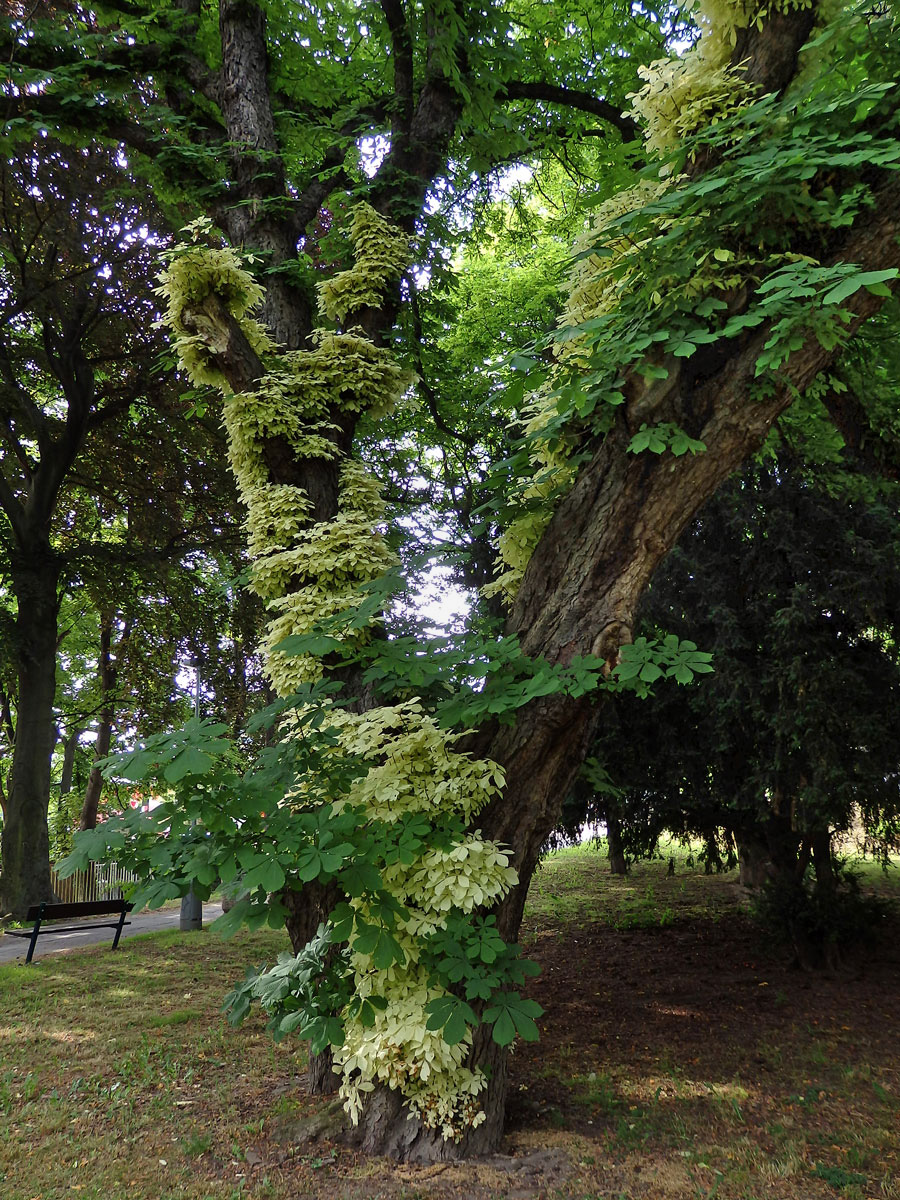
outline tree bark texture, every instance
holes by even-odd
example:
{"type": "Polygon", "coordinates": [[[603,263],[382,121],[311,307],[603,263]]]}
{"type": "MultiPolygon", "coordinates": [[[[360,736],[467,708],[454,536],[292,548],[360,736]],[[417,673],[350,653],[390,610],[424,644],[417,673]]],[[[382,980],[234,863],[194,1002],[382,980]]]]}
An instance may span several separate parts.
{"type": "Polygon", "coordinates": [[[19,611],[16,618],[18,694],[15,747],[2,834],[2,874],[0,878],[0,915],[23,917],[30,905],[53,899],[49,861],[48,801],[51,775],[51,757],[56,739],[53,711],[56,683],[58,566],[52,556],[18,569],[13,579],[19,611]]]}

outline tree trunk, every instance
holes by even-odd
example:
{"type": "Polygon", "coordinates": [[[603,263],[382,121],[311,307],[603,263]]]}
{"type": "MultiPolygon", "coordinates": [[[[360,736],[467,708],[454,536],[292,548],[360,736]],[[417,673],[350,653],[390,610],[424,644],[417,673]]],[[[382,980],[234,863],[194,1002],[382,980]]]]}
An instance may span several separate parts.
{"type": "MultiPolygon", "coordinates": [[[[80,821],[80,830],[92,829],[96,827],[99,804],[102,792],[103,777],[97,763],[109,756],[115,712],[114,702],[118,676],[118,665],[112,654],[112,632],[114,619],[112,613],[103,613],[101,625],[98,671],[100,683],[101,703],[94,753],[95,764],[91,770],[85,792],[80,821]]],[[[126,622],[119,642],[118,653],[123,649],[130,635],[131,629],[130,623],[126,622]]]]}
{"type": "Polygon", "coordinates": [[[42,561],[17,570],[13,578],[18,607],[16,623],[18,664],[18,699],[15,743],[2,836],[2,865],[0,913],[22,918],[30,905],[53,899],[50,871],[48,813],[51,777],[51,758],[56,738],[53,711],[56,679],[58,566],[50,554],[42,561]]]}
{"type": "Polygon", "coordinates": [[[507,1063],[508,1053],[491,1040],[489,1032],[483,1026],[476,1032],[469,1064],[481,1066],[488,1077],[487,1087],[478,1099],[486,1116],[484,1121],[458,1141],[448,1141],[441,1136],[440,1131],[427,1128],[418,1119],[411,1119],[399,1094],[383,1087],[377,1089],[363,1112],[355,1138],[365,1153],[383,1155],[406,1162],[419,1163],[432,1163],[480,1156],[496,1152],[501,1145],[508,1083],[507,1063]]]}
{"type": "Polygon", "coordinates": [[[64,742],[63,761],[59,788],[61,797],[69,793],[72,789],[74,774],[75,761],[81,729],[75,728],[69,734],[64,742]]]}
{"type": "MultiPolygon", "coordinates": [[[[103,777],[99,767],[94,765],[91,769],[85,791],[79,825],[80,830],[94,829],[97,823],[98,809],[102,793],[103,777]]],[[[101,715],[95,746],[95,762],[108,756],[110,747],[112,727],[112,713],[105,709],[101,715]]]]}
{"type": "Polygon", "coordinates": [[[742,831],[737,834],[740,884],[744,887],[755,890],[762,888],[770,877],[772,867],[768,847],[762,834],[756,831],[742,831]]]}
{"type": "Polygon", "coordinates": [[[627,875],[627,865],[622,842],[622,825],[613,808],[609,806],[606,811],[605,820],[607,831],[608,859],[611,873],[620,876],[627,875]]]}
{"type": "MultiPolygon", "coordinates": [[[[286,927],[295,954],[299,953],[315,935],[320,924],[325,921],[340,898],[340,892],[334,884],[323,886],[316,881],[305,886],[301,893],[285,888],[280,897],[287,910],[286,927]]],[[[309,1094],[327,1095],[336,1092],[339,1086],[339,1076],[334,1072],[332,1054],[330,1048],[319,1054],[308,1053],[307,1090],[309,1094]]]]}

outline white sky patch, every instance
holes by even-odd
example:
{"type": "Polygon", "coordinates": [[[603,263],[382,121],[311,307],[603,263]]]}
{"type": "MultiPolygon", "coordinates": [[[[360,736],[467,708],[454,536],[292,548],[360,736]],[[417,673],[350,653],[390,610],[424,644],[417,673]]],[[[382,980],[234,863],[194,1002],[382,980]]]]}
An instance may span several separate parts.
{"type": "Polygon", "coordinates": [[[363,137],[359,142],[360,164],[367,177],[373,178],[383,163],[390,149],[390,138],[386,135],[379,135],[363,137]]]}
{"type": "Polygon", "coordinates": [[[417,613],[427,623],[430,632],[443,633],[454,623],[454,619],[466,619],[472,606],[472,594],[453,580],[451,568],[437,564],[428,569],[420,589],[410,591],[410,600],[417,613]]]}

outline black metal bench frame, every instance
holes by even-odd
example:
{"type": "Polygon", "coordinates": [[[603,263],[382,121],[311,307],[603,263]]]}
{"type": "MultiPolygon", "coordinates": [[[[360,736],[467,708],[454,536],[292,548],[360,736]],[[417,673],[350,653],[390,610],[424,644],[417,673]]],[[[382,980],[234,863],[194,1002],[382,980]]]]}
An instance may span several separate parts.
{"type": "Polygon", "coordinates": [[[124,925],[132,923],[124,918],[132,910],[133,905],[121,898],[70,903],[54,903],[46,902],[29,907],[26,916],[26,921],[35,923],[32,929],[15,930],[7,929],[6,933],[31,939],[25,962],[31,964],[38,936],[51,933],[74,932],[99,928],[111,928],[116,930],[111,949],[116,950],[124,925]],[[44,926],[43,922],[69,918],[108,915],[118,914],[118,921],[85,922],[74,925],[52,925],[44,926]]]}

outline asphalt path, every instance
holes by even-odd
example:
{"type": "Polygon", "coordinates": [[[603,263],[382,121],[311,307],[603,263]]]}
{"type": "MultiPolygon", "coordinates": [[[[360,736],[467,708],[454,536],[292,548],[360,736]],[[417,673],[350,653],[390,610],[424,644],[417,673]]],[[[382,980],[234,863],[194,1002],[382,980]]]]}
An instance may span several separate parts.
{"type": "MultiPolygon", "coordinates": [[[[51,927],[44,925],[37,941],[33,963],[50,954],[76,950],[95,944],[107,943],[111,946],[115,930],[111,928],[89,929],[57,934],[42,931],[51,927]]],[[[180,923],[180,909],[160,910],[129,915],[130,924],[124,927],[121,940],[137,935],[166,930],[178,930],[180,923]]],[[[13,936],[7,933],[0,935],[0,963],[20,961],[24,963],[30,939],[13,936]]],[[[222,913],[221,903],[203,903],[203,925],[208,925],[222,913]]]]}

